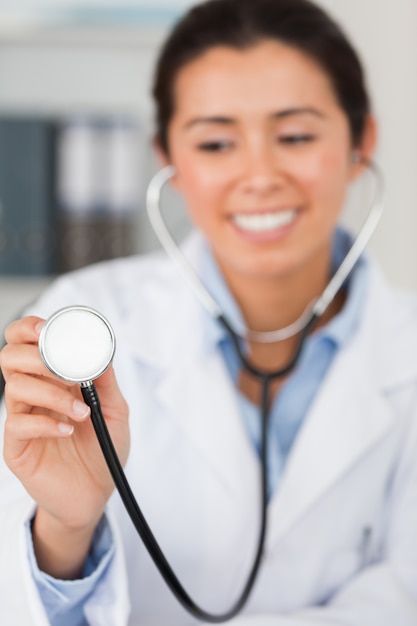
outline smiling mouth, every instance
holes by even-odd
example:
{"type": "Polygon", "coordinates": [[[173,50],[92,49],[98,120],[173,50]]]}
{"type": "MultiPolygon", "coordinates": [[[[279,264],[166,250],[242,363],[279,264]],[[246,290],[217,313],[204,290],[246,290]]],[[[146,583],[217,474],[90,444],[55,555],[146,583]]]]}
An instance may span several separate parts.
{"type": "Polygon", "coordinates": [[[296,218],[298,214],[298,209],[290,209],[283,211],[279,211],[251,214],[236,214],[232,216],[232,220],[237,227],[242,230],[254,233],[257,233],[273,231],[291,224],[296,218]]]}

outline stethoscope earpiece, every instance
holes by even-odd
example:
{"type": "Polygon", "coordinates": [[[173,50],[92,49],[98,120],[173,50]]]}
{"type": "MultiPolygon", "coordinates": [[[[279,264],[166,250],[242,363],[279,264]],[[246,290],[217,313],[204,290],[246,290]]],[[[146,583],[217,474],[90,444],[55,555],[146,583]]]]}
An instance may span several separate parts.
{"type": "Polygon", "coordinates": [[[63,308],[55,312],[45,323],[41,331],[39,341],[39,348],[42,359],[49,370],[58,377],[67,382],[86,384],[99,377],[109,366],[112,361],[115,350],[115,337],[112,327],[106,318],[93,309],[85,306],[77,305],[63,308]]]}

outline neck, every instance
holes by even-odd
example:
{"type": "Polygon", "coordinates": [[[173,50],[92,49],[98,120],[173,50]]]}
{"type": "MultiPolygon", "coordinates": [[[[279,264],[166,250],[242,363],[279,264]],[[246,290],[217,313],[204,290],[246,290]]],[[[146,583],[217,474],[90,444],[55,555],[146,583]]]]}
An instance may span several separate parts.
{"type": "MultiPolygon", "coordinates": [[[[307,268],[283,275],[266,277],[246,274],[231,271],[218,259],[219,264],[227,283],[237,302],[243,315],[247,328],[254,331],[265,332],[281,329],[295,322],[302,314],[310,303],[321,295],[328,282],[331,256],[331,246],[328,250],[310,261],[307,268]]],[[[274,371],[286,366],[293,355],[299,339],[296,335],[286,340],[276,343],[261,343],[249,341],[251,365],[267,371],[274,371]]],[[[240,372],[238,384],[241,392],[253,402],[258,404],[260,392],[259,382],[243,368],[240,372]]],[[[326,324],[343,306],[344,295],[340,292],[313,328],[326,324]]],[[[273,381],[271,392],[271,400],[279,390],[284,379],[279,378],[273,381]]]]}
{"type": "MultiPolygon", "coordinates": [[[[231,291],[240,308],[247,327],[252,330],[260,332],[273,331],[287,326],[295,322],[312,302],[322,293],[329,280],[330,250],[308,263],[308,268],[303,268],[287,274],[276,276],[272,275],[266,276],[239,273],[226,267],[218,260],[219,265],[231,291]]],[[[329,312],[324,316],[327,321],[329,317],[329,312]]]]}

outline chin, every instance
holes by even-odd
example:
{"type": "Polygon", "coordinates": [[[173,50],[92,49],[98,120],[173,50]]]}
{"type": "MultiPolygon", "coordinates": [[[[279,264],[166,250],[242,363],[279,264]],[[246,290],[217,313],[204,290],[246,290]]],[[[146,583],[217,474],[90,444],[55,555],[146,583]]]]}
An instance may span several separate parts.
{"type": "Polygon", "coordinates": [[[251,258],[247,257],[243,260],[231,259],[227,262],[223,261],[222,265],[223,271],[227,274],[233,273],[242,279],[246,278],[251,280],[255,279],[260,280],[278,280],[289,277],[296,271],[297,263],[291,262],[288,258],[284,259],[269,258],[260,258],[257,254],[258,258],[251,256],[251,258]]]}

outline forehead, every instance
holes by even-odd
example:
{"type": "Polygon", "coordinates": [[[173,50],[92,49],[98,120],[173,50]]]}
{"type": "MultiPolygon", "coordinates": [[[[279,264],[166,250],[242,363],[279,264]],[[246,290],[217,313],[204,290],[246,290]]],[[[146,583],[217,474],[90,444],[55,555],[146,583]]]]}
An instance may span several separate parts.
{"type": "Polygon", "coordinates": [[[214,47],[182,68],[177,77],[175,85],[175,110],[177,114],[193,115],[208,114],[215,111],[230,109],[237,113],[252,110],[274,110],[284,107],[298,105],[318,105],[326,107],[339,106],[330,79],[322,67],[310,57],[297,49],[278,42],[267,40],[243,50],[227,47],[214,47]]]}

